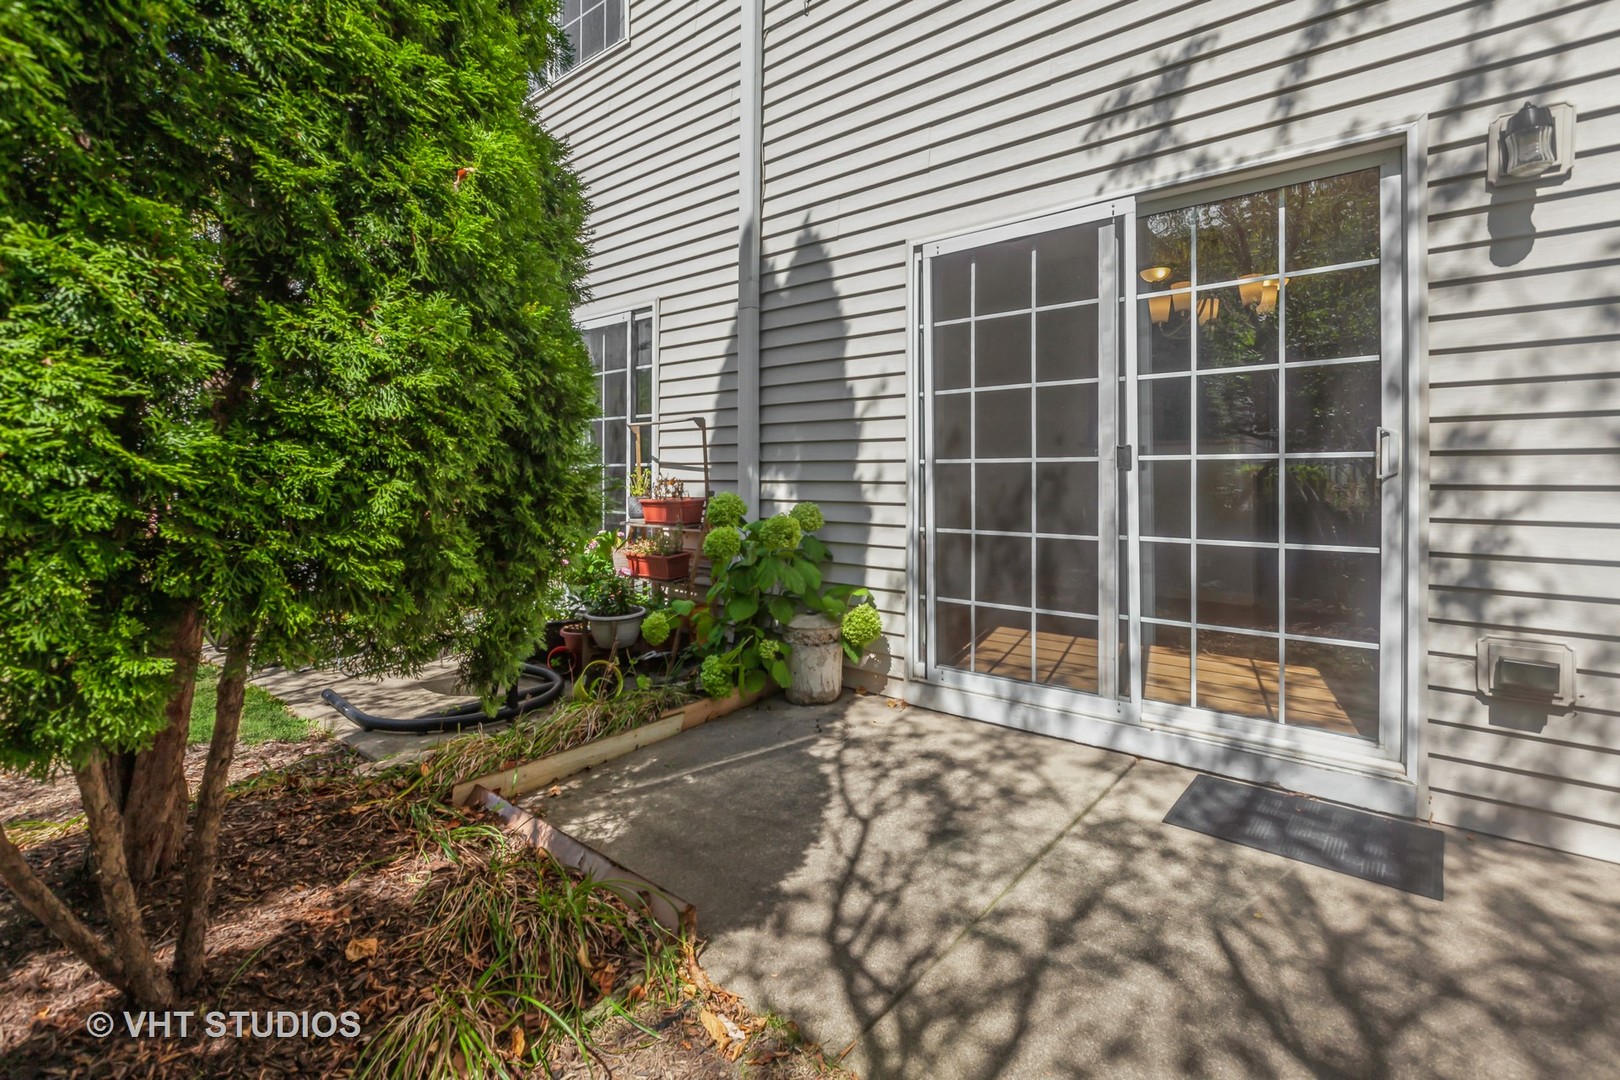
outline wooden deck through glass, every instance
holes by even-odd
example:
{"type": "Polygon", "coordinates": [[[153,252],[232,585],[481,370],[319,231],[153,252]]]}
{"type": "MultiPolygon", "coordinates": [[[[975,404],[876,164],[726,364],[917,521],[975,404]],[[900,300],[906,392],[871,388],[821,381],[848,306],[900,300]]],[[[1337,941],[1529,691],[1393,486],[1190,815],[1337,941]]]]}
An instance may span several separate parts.
{"type": "MultiPolygon", "coordinates": [[[[970,668],[968,652],[944,660],[945,666],[1096,694],[1099,683],[1096,639],[1036,630],[1032,676],[1031,632],[1026,628],[1006,625],[989,628],[979,635],[970,668]]],[[[1327,671],[1304,663],[1290,663],[1287,668],[1287,723],[1376,741],[1378,707],[1375,666],[1358,673],[1327,671]]],[[[1205,650],[1197,656],[1197,708],[1272,721],[1281,721],[1279,663],[1275,660],[1226,655],[1205,650]]],[[[1150,700],[1186,706],[1194,705],[1191,658],[1186,650],[1154,644],[1147,647],[1145,695],[1150,700]]],[[[1375,654],[1368,651],[1367,660],[1375,665],[1375,654]]]]}

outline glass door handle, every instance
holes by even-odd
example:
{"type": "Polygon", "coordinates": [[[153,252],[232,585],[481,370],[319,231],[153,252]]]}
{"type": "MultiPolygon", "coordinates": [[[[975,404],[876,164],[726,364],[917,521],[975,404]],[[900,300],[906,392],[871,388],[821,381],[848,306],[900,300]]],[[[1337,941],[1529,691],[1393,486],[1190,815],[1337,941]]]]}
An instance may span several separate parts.
{"type": "Polygon", "coordinates": [[[1399,472],[1399,458],[1393,451],[1396,445],[1393,432],[1386,428],[1378,427],[1375,436],[1375,480],[1382,481],[1393,478],[1399,472]]]}

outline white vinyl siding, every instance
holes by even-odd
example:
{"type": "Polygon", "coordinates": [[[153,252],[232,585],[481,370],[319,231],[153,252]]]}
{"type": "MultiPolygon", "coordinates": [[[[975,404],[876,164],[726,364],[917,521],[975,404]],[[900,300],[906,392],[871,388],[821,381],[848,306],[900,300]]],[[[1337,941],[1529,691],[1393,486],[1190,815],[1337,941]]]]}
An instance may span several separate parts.
{"type": "MultiPolygon", "coordinates": [[[[581,315],[596,318],[658,300],[654,347],[658,360],[658,416],[665,422],[699,414],[709,426],[713,483],[730,488],[736,476],[735,335],[738,185],[736,106],[739,38],[736,0],[624,0],[635,29],[635,47],[615,52],[569,76],[536,100],[542,123],[571,146],[573,164],[586,183],[591,206],[590,302],[581,315]]],[[[701,453],[694,428],[673,422],[659,433],[659,452],[672,474],[694,485],[700,482],[701,453]]]]}
{"type": "Polygon", "coordinates": [[[1620,8],[1582,3],[1356,5],[1334,15],[1313,4],[1200,3],[1169,9],[1087,2],[966,5],[930,0],[877,4],[822,0],[803,18],[798,0],[778,0],[766,9],[762,424],[763,489],[776,501],[820,497],[843,551],[858,560],[839,574],[880,590],[895,678],[905,674],[907,243],[1027,216],[1428,116],[1428,359],[1431,489],[1426,750],[1435,819],[1620,859],[1620,467],[1620,379],[1611,360],[1618,334],[1615,217],[1606,194],[1620,178],[1620,115],[1604,106],[1620,88],[1609,58],[1620,31],[1620,8]],[[1488,632],[1564,640],[1579,656],[1579,708],[1523,731],[1473,694],[1473,643],[1488,632]],[[1572,102],[1580,112],[1575,174],[1563,185],[1486,190],[1483,139],[1490,120],[1530,99],[1572,102]]]}
{"type": "MultiPolygon", "coordinates": [[[[1613,192],[1620,179],[1620,75],[1613,74],[1620,5],[1571,0],[1489,5],[1424,0],[1403,4],[1248,3],[1237,0],[1150,6],[1083,0],[966,4],[935,0],[766,1],[763,264],[761,268],[760,480],[765,513],[811,498],[823,505],[838,578],[874,588],[889,633],[868,681],[900,691],[907,657],[909,256],[913,242],[954,235],[1420,120],[1428,148],[1411,235],[1425,240],[1429,505],[1422,746],[1435,819],[1620,860],[1620,370],[1620,252],[1613,192]],[[1578,655],[1578,708],[1532,722],[1474,694],[1473,645],[1485,633],[1545,637],[1569,644],[1578,655]],[[1489,121],[1529,100],[1572,103],[1580,113],[1574,174],[1564,183],[1486,189],[1484,152],[1489,121]]],[[[699,410],[713,423],[718,486],[735,484],[739,3],[630,0],[638,45],[582,69],[539,101],[544,123],[569,140],[594,201],[593,313],[609,314],[657,294],[662,415],[699,410]]]]}

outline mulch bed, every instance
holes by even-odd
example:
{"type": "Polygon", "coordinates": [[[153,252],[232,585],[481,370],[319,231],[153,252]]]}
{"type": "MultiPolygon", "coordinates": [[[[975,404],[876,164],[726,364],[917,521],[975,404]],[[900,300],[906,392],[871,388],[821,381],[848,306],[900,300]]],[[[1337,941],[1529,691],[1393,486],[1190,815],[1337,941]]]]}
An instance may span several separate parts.
{"type": "MultiPolygon", "coordinates": [[[[79,792],[72,774],[60,774],[47,781],[38,781],[11,772],[0,772],[0,826],[20,822],[60,822],[80,813],[79,792]]],[[[233,759],[230,777],[233,781],[265,771],[285,768],[302,758],[325,748],[324,740],[311,739],[291,742],[268,742],[239,746],[233,759]]],[[[206,743],[186,747],[185,772],[193,795],[199,789],[209,748],[206,743]]]]}
{"type": "MultiPolygon", "coordinates": [[[[197,1010],[359,1014],[360,1038],[207,1038],[197,1017],[189,1038],[132,1037],[123,1029],[125,1002],[55,941],[0,888],[0,1075],[7,1077],[185,1078],[206,1076],[311,1077],[348,1075],[366,1042],[396,1015],[420,1003],[441,978],[425,966],[413,940],[428,916],[417,902],[425,884],[458,870],[453,862],[420,850],[418,834],[376,805],[405,781],[354,776],[355,755],[330,745],[279,774],[240,787],[226,810],[210,940],[209,983],[197,1010]],[[99,1040],[86,1032],[86,1020],[97,1011],[117,1017],[115,1033],[99,1040]]],[[[618,1020],[601,1030],[596,1057],[565,1044],[552,1053],[551,1076],[613,1075],[700,1078],[766,1077],[787,1080],[826,1074],[817,1054],[779,1029],[764,1030],[738,1001],[719,989],[687,987],[679,1003],[642,1001],[635,1015],[656,1037],[618,1020]],[[719,1011],[757,1033],[742,1047],[713,1039],[711,1026],[719,1011]]],[[[29,861],[81,912],[97,912],[82,831],[27,848],[29,861]]],[[[181,877],[177,871],[145,889],[147,928],[160,940],[172,940],[181,877]]]]}

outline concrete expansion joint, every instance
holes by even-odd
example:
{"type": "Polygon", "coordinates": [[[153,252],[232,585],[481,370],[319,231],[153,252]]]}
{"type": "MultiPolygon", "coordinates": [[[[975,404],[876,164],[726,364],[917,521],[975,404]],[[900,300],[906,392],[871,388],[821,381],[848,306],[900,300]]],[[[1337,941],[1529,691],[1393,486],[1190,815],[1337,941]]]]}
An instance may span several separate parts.
{"type": "Polygon", "coordinates": [[[850,1043],[837,1053],[835,1060],[840,1062],[897,1007],[899,1003],[937,967],[994,912],[998,906],[1066,837],[1070,835],[1140,762],[1140,758],[1133,757],[1104,787],[1043,845],[989,902],[986,906],[955,934],[939,953],[899,989],[885,1006],[874,1014],[850,1043]]]}
{"type": "Polygon", "coordinates": [[[740,752],[654,777],[625,784],[613,790],[619,793],[638,791],[661,786],[753,758],[778,753],[793,747],[818,740],[823,737],[818,733],[798,737],[773,745],[740,752]]]}

